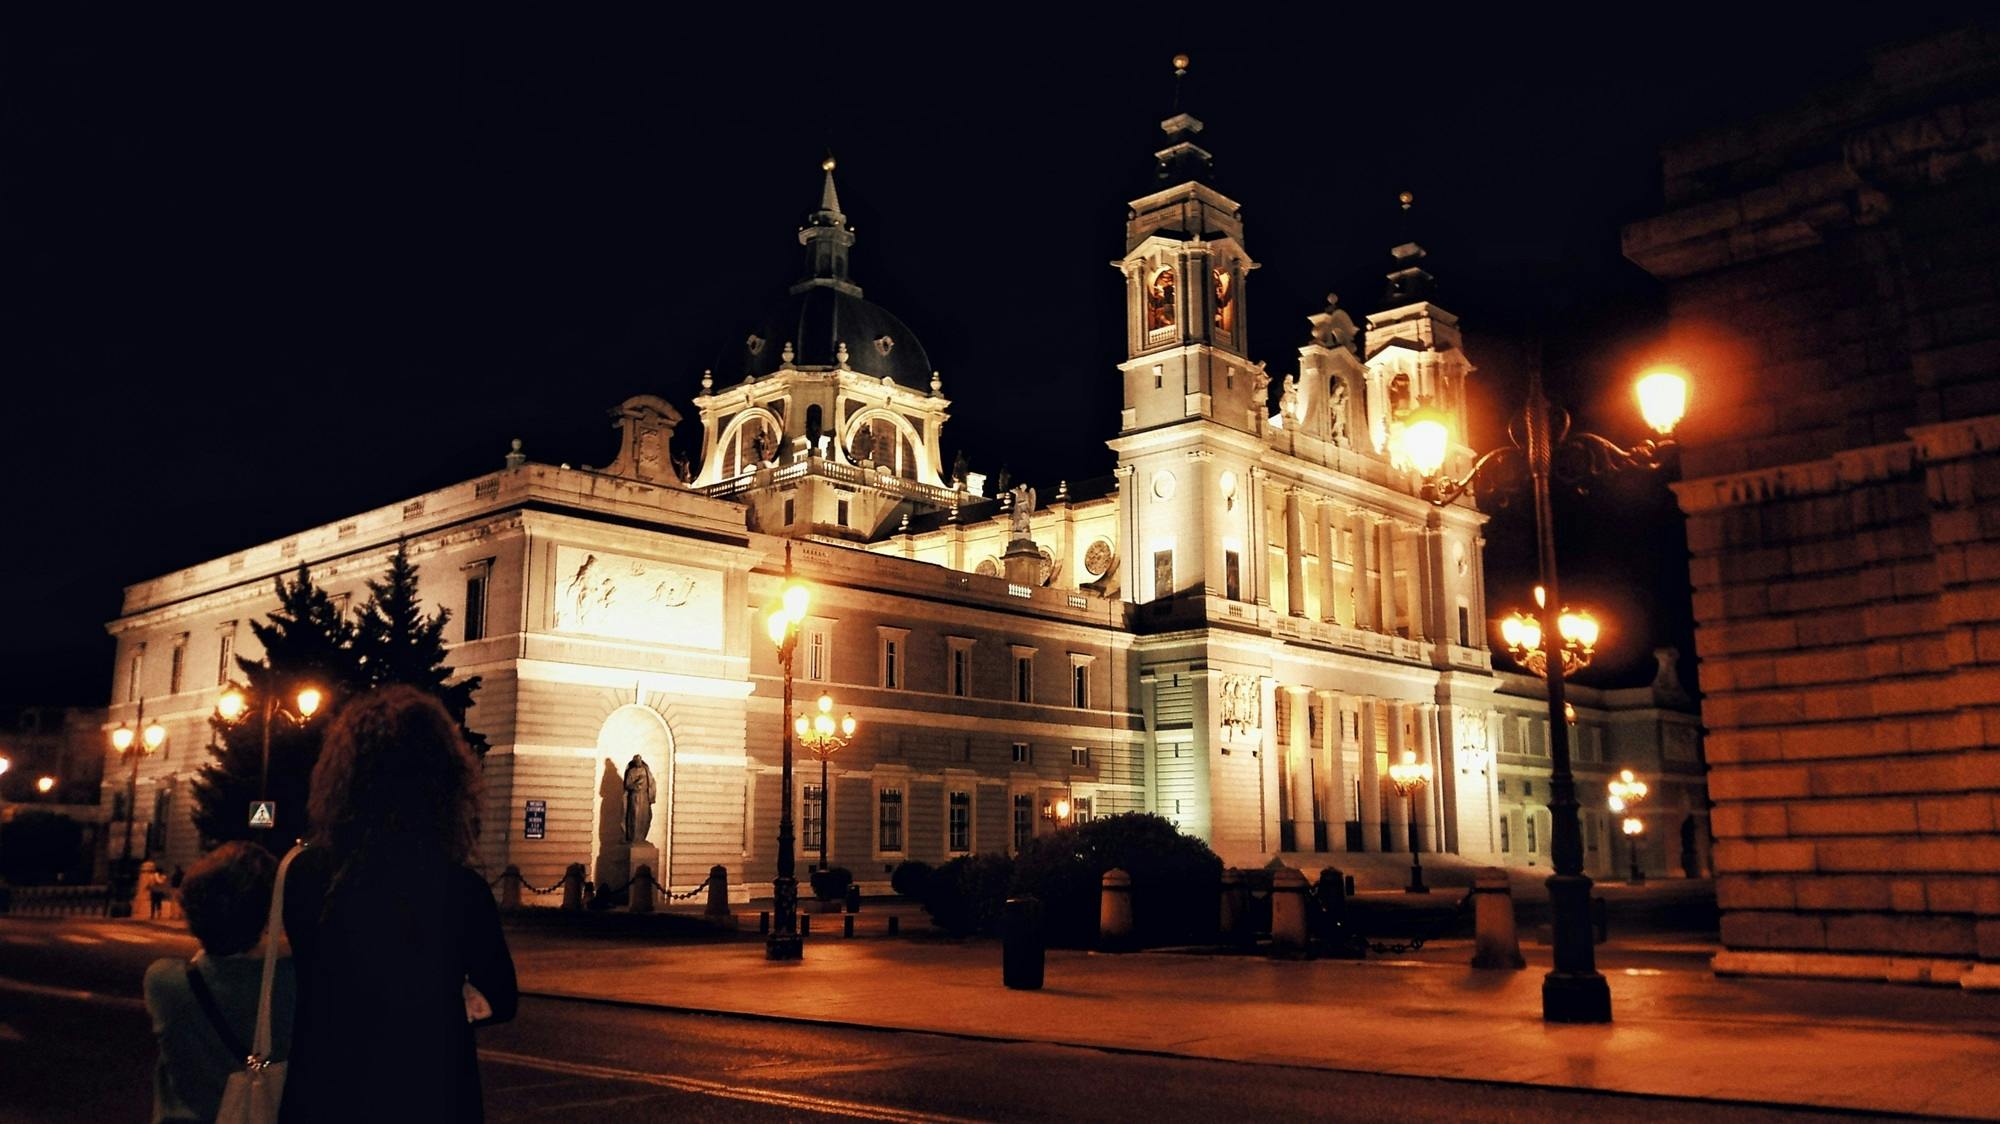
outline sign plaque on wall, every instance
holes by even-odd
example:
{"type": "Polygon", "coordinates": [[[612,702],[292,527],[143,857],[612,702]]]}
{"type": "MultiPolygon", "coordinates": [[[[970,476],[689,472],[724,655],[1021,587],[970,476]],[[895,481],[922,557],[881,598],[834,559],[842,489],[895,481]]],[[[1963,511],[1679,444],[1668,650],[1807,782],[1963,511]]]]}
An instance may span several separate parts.
{"type": "Polygon", "coordinates": [[[544,839],[545,835],[547,805],[545,800],[527,800],[525,804],[524,821],[524,838],[532,840],[544,839]]]}

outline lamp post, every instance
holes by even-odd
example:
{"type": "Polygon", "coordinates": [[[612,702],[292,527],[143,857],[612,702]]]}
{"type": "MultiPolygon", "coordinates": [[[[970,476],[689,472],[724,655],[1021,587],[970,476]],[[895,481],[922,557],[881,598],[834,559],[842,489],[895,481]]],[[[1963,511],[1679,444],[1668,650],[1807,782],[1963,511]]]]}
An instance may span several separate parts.
{"type": "MultiPolygon", "coordinates": [[[[281,703],[279,694],[274,689],[262,692],[261,719],[262,760],[257,800],[264,801],[269,799],[268,785],[270,766],[271,727],[274,718],[282,716],[296,726],[302,726],[313,717],[322,704],[324,694],[316,687],[308,685],[295,692],[294,709],[288,709],[281,703]]],[[[243,689],[232,685],[218,698],[216,710],[222,720],[233,725],[241,720],[250,708],[243,689]]]]}
{"type": "Polygon", "coordinates": [[[1636,779],[1633,771],[1628,768],[1621,770],[1618,778],[1607,783],[1608,805],[1613,813],[1634,813],[1625,815],[1622,824],[1623,833],[1628,837],[1630,856],[1630,885],[1644,884],[1644,875],[1640,865],[1638,846],[1644,830],[1644,821],[1636,815],[1635,805],[1644,799],[1649,790],[1645,782],[1636,779]]]}
{"type": "Polygon", "coordinates": [[[775,646],[783,672],[781,720],[783,732],[781,798],[779,822],[777,872],[774,881],[773,926],[765,945],[768,960],[796,960],[802,957],[802,942],[797,930],[797,886],[794,863],[793,786],[793,724],[782,721],[792,711],[794,657],[799,628],[810,604],[810,594],[806,587],[792,581],[792,543],[786,541],[785,584],[780,600],[767,611],[766,623],[768,635],[775,646]]]}
{"type": "MultiPolygon", "coordinates": [[[[1423,477],[1422,498],[1440,508],[1471,492],[1476,482],[1511,466],[1525,470],[1532,489],[1540,577],[1546,592],[1541,608],[1540,634],[1564,637],[1549,488],[1552,473],[1574,481],[1623,467],[1656,468],[1673,444],[1671,434],[1686,410],[1687,382],[1680,372],[1659,369],[1640,378],[1635,387],[1644,419],[1660,436],[1625,449],[1598,434],[1572,430],[1568,413],[1552,406],[1543,392],[1539,366],[1532,368],[1525,407],[1506,427],[1508,443],[1480,455],[1461,478],[1443,475],[1454,432],[1449,416],[1429,405],[1412,412],[1401,431],[1399,451],[1423,477]]],[[[1554,967],[1544,979],[1543,1002],[1546,1021],[1584,1023],[1611,1021],[1611,1003],[1607,982],[1595,968],[1589,902],[1591,881],[1582,871],[1582,843],[1565,711],[1563,659],[1543,659],[1541,671],[1547,686],[1552,765],[1550,801],[1554,873],[1547,879],[1553,917],[1554,967]]]]}
{"type": "MultiPolygon", "coordinates": [[[[1401,761],[1389,766],[1390,779],[1398,794],[1406,799],[1413,833],[1416,825],[1416,794],[1430,781],[1430,764],[1417,762],[1414,751],[1404,749],[1401,761]]],[[[1413,837],[1410,881],[1406,888],[1406,893],[1428,893],[1429,889],[1424,881],[1420,863],[1421,847],[1413,837]]]]}
{"type": "Polygon", "coordinates": [[[112,916],[128,916],[131,908],[131,879],[135,873],[131,866],[132,837],[136,813],[136,783],[141,759],[160,750],[167,740],[167,730],[156,720],[148,724],[144,717],[144,702],[141,698],[133,725],[122,723],[111,731],[110,740],[113,747],[119,754],[129,757],[131,762],[126,803],[126,829],[110,912],[112,916]]]}
{"type": "Polygon", "coordinates": [[[829,694],[821,694],[816,705],[817,712],[810,720],[804,715],[796,716],[793,725],[795,736],[821,763],[821,816],[820,820],[818,870],[823,872],[828,869],[827,854],[828,833],[827,822],[830,805],[828,794],[828,764],[831,756],[850,742],[858,726],[851,712],[837,722],[832,718],[833,700],[829,694]]]}

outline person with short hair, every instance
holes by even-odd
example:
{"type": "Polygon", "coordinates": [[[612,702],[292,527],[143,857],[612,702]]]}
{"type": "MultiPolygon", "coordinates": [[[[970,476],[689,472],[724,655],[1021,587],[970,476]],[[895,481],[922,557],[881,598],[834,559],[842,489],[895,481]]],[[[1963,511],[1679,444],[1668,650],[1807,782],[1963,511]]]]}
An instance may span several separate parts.
{"type": "Polygon", "coordinates": [[[492,891],[468,865],[474,853],[478,766],[455,721],[433,695],[405,686],[386,686],[346,702],[328,729],[312,776],[307,810],[312,834],[287,875],[283,918],[300,977],[298,1019],[281,1112],[285,1121],[480,1120],[483,1112],[473,1026],[512,1019],[517,1005],[516,979],[492,891]]]}
{"type": "MultiPolygon", "coordinates": [[[[196,862],[180,881],[180,909],[202,950],[191,960],[165,958],[150,964],[144,979],[144,993],[158,1047],[153,1122],[214,1121],[229,1074],[242,1069],[255,1028],[263,970],[262,944],[278,862],[265,848],[241,841],[225,843],[196,862]]],[[[295,992],[290,958],[279,958],[272,992],[272,1061],[284,1061],[288,1057],[295,992]]]]}

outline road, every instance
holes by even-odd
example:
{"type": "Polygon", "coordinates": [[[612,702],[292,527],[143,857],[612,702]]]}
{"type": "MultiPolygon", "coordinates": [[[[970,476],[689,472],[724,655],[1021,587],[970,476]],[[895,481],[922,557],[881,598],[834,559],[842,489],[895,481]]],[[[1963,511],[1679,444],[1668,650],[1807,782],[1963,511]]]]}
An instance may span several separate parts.
{"type": "MultiPolygon", "coordinates": [[[[480,1032],[488,1118],[499,1121],[573,1120],[579,1113],[611,1112],[620,1120],[1093,1120],[1274,1119],[1502,1121],[1613,1117],[1626,1121],[1709,1119],[1719,1107],[1711,1103],[1117,1053],[1035,1044],[990,1042],[924,1034],[856,1030],[529,998],[514,1023],[480,1032]]],[[[186,937],[130,922],[0,919],[0,1121],[143,1120],[150,1106],[151,1036],[138,989],[147,962],[192,950],[186,937]]],[[[1763,1121],[1821,1117],[1738,1106],[1727,1109],[1730,1120],[1763,1121]]]]}

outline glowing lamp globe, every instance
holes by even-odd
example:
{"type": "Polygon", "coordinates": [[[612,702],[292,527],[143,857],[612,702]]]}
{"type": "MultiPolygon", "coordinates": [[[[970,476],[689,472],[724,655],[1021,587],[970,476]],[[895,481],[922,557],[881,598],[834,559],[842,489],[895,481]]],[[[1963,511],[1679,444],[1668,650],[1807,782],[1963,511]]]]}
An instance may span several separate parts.
{"type": "Polygon", "coordinates": [[[1622,832],[1629,836],[1635,836],[1644,832],[1644,821],[1637,817],[1626,817],[1622,823],[1622,832]]]}
{"type": "Polygon", "coordinates": [[[320,707],[323,701],[323,694],[316,688],[309,687],[299,690],[297,697],[297,705],[300,716],[309,719],[320,707]]]}
{"type": "Polygon", "coordinates": [[[841,735],[846,738],[851,738],[854,734],[857,727],[857,722],[851,714],[847,714],[841,721],[841,735]]]}
{"type": "Polygon", "coordinates": [[[1502,637],[1511,650],[1520,651],[1538,650],[1541,645],[1541,626],[1539,621],[1525,613],[1515,612],[1501,621],[1502,637]]]}
{"type": "Polygon", "coordinates": [[[165,742],[167,735],[165,727],[157,722],[148,724],[141,734],[146,751],[151,752],[158,750],[165,742]]]}
{"type": "Polygon", "coordinates": [[[1438,475],[1446,460],[1450,439],[1450,430],[1442,414],[1430,408],[1423,408],[1412,413],[1406,421],[1401,432],[1402,454],[1421,474],[1428,477],[1438,475]]]}
{"type": "Polygon", "coordinates": [[[232,723],[240,719],[247,709],[247,700],[242,691],[237,689],[231,689],[223,694],[217,701],[217,712],[223,720],[232,723]]]}
{"type": "Polygon", "coordinates": [[[37,779],[36,788],[39,793],[45,795],[51,792],[56,786],[56,777],[45,775],[37,779]]]}
{"type": "Polygon", "coordinates": [[[1688,391],[1687,378],[1682,372],[1667,367],[1646,374],[1636,381],[1635,390],[1643,418],[1650,427],[1663,436],[1669,435],[1685,415],[1688,391]]]}
{"type": "Polygon", "coordinates": [[[11,760],[3,756],[0,756],[0,775],[4,775],[11,767],[11,760]]]}
{"type": "Polygon", "coordinates": [[[807,718],[802,715],[796,717],[793,726],[796,735],[802,738],[808,734],[810,729],[810,725],[807,718]]]}
{"type": "MultiPolygon", "coordinates": [[[[110,739],[115,750],[123,754],[133,746],[136,735],[135,731],[128,725],[122,724],[111,732],[110,739]]],[[[5,771],[1,768],[0,773],[5,771]]]]}
{"type": "Polygon", "coordinates": [[[795,624],[803,620],[807,613],[810,602],[810,593],[806,586],[794,582],[786,588],[782,596],[784,611],[788,619],[795,624]]]}
{"type": "Polygon", "coordinates": [[[1588,612],[1576,611],[1565,611],[1558,617],[1558,627],[1565,644],[1588,652],[1593,651],[1599,635],[1599,624],[1588,612]]]}
{"type": "Polygon", "coordinates": [[[1067,799],[1059,799],[1055,805],[1054,811],[1056,819],[1068,819],[1071,813],[1071,802],[1067,799]]]}
{"type": "Polygon", "coordinates": [[[787,637],[792,623],[781,607],[769,614],[766,621],[767,627],[767,634],[774,645],[783,646],[787,637]]]}

